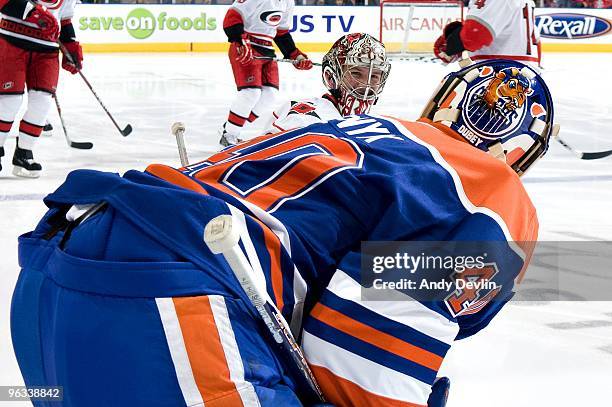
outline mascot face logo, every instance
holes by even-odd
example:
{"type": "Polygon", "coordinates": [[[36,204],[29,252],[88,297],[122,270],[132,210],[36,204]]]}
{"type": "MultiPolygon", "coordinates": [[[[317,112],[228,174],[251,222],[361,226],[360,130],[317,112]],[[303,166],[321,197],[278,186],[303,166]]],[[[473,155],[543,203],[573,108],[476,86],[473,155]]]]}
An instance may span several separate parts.
{"type": "Polygon", "coordinates": [[[496,72],[490,67],[485,66],[481,70],[479,77],[474,81],[480,81],[469,90],[462,112],[465,122],[475,133],[483,135],[486,139],[497,139],[513,131],[520,126],[525,116],[528,99],[533,93],[531,81],[516,68],[506,68],[496,72]]]}

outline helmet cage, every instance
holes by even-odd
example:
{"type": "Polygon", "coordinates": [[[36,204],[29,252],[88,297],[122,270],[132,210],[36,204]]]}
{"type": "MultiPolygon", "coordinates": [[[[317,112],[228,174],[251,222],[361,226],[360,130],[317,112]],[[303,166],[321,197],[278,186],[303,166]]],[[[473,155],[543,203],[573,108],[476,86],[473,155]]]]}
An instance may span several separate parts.
{"type": "Polygon", "coordinates": [[[339,39],[324,57],[322,73],[324,84],[327,88],[338,101],[342,115],[367,113],[371,105],[375,104],[383,90],[390,72],[391,66],[386,56],[384,45],[368,34],[357,33],[346,35],[339,39]]]}

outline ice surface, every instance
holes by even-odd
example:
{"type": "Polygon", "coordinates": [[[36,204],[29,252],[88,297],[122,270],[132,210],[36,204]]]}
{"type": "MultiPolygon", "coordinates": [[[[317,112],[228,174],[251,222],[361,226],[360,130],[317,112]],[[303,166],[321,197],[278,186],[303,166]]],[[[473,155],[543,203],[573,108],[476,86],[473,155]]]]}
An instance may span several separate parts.
{"type": "MultiPolygon", "coordinates": [[[[217,149],[217,129],[224,121],[235,90],[226,56],[219,54],[124,54],[119,55],[86,55],[85,72],[106,104],[121,124],[132,123],[135,132],[125,139],[117,132],[80,79],[63,72],[58,92],[71,137],[76,141],[93,141],[95,147],[88,152],[67,148],[55,111],[50,118],[56,129],[52,137],[42,137],[34,154],[44,166],[44,175],[38,180],[17,179],[10,174],[14,138],[8,139],[0,180],[0,385],[15,385],[23,383],[12,350],[9,327],[10,298],[18,273],[16,236],[31,229],[45,210],[40,198],[55,189],[71,169],[88,168],[118,172],[134,168],[143,170],[150,162],[178,165],[178,153],[169,127],[175,120],[186,123],[186,142],[192,163],[217,149]]],[[[480,335],[456,344],[445,360],[442,371],[452,378],[449,407],[500,407],[610,405],[612,398],[612,303],[577,302],[551,303],[510,304],[480,335]]],[[[612,158],[589,162],[579,160],[554,142],[547,157],[523,179],[538,210],[541,227],[540,238],[544,240],[612,240],[612,158]]],[[[562,126],[561,136],[569,143],[587,151],[612,148],[611,86],[605,75],[612,65],[612,54],[552,54],[544,56],[545,76],[555,99],[557,119],[562,126]]],[[[415,118],[448,68],[432,63],[396,62],[393,67],[385,93],[374,110],[379,113],[406,118],[415,118]]],[[[280,99],[320,95],[324,91],[317,71],[298,71],[288,64],[282,64],[280,71],[282,82],[280,99]]],[[[244,133],[253,137],[263,125],[260,120],[244,133]]]]}

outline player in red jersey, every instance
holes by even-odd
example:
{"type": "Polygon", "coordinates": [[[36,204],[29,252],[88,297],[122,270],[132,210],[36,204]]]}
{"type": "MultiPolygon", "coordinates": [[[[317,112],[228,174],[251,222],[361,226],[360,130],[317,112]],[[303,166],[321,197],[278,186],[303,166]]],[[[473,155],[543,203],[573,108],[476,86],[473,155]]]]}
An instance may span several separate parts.
{"type": "Polygon", "coordinates": [[[21,105],[26,87],[28,91],[28,106],[19,126],[19,135],[12,162],[14,166],[13,173],[18,176],[29,177],[39,177],[42,167],[33,157],[33,149],[44,127],[52,102],[52,96],[56,90],[59,75],[58,40],[67,49],[76,65],[72,64],[65,55],[62,61],[62,67],[73,74],[81,67],[83,57],[81,47],[75,38],[75,31],[71,21],[74,13],[75,0],[60,0],[32,2],[25,0],[0,0],[0,160],[4,153],[4,144],[21,105]]]}
{"type": "Polygon", "coordinates": [[[289,31],[294,4],[294,0],[237,0],[227,12],[223,25],[230,43],[229,57],[238,91],[238,95],[231,106],[227,121],[220,130],[220,144],[224,146],[235,144],[240,140],[240,133],[244,125],[255,120],[273,104],[279,87],[278,63],[273,60],[275,56],[273,41],[278,46],[285,58],[293,59],[295,68],[302,70],[311,69],[313,65],[306,55],[297,48],[289,31]]]}
{"type": "Polygon", "coordinates": [[[495,58],[516,60],[527,63],[538,64],[540,60],[540,43],[539,34],[535,27],[535,21],[534,12],[535,4],[533,0],[471,0],[465,22],[453,22],[446,26],[443,35],[435,42],[434,52],[437,57],[448,63],[457,60],[465,50],[470,51],[470,56],[474,61],[495,58]]]}

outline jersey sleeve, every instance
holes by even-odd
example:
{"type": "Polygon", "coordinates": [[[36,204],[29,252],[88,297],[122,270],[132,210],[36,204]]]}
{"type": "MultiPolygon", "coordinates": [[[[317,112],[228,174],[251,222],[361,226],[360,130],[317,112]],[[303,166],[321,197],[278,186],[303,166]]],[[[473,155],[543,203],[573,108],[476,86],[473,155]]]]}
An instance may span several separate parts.
{"type": "Polygon", "coordinates": [[[268,133],[275,133],[303,127],[313,124],[322,122],[321,116],[317,113],[317,106],[314,104],[309,102],[289,101],[272,113],[273,120],[268,128],[268,133]]]}
{"type": "Polygon", "coordinates": [[[517,0],[471,0],[470,2],[466,20],[474,20],[485,26],[490,32],[494,41],[498,35],[505,31],[506,27],[510,25],[513,21],[509,16],[513,15],[516,7],[518,7],[517,0]]]}
{"type": "Polygon", "coordinates": [[[60,21],[68,21],[72,19],[74,17],[76,4],[76,0],[64,0],[59,16],[60,21]]]}
{"type": "Polygon", "coordinates": [[[530,257],[526,242],[537,239],[537,220],[534,209],[518,178],[508,166],[462,142],[443,135],[436,129],[421,123],[412,123],[388,136],[362,136],[366,143],[377,144],[380,155],[366,163],[373,172],[384,165],[389,178],[379,177],[372,181],[388,200],[387,210],[378,216],[376,224],[362,240],[377,241],[479,242],[478,250],[484,249],[489,253],[482,273],[465,274],[468,280],[489,276],[496,286],[478,291],[452,289],[430,299],[417,296],[415,291],[396,291],[400,298],[372,297],[363,294],[373,287],[363,279],[360,249],[355,249],[344,256],[322,295],[310,313],[304,325],[303,344],[306,356],[326,395],[334,405],[390,405],[425,406],[433,383],[443,360],[454,341],[474,334],[486,326],[512,296],[515,282],[521,278],[530,257]],[[402,143],[401,135],[409,139],[402,143]]]}
{"type": "Polygon", "coordinates": [[[285,31],[289,31],[291,28],[294,6],[295,5],[294,0],[288,0],[287,3],[287,7],[285,13],[284,12],[278,27],[278,31],[282,32],[285,31]]]}

